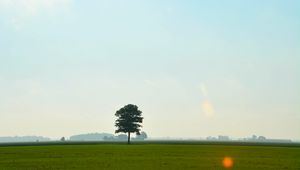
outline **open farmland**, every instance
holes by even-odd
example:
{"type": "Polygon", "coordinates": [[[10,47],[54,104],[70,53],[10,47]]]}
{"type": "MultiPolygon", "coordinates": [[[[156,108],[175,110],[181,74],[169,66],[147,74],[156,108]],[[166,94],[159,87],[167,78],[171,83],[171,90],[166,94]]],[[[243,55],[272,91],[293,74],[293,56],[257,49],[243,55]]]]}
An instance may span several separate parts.
{"type": "Polygon", "coordinates": [[[129,145],[117,143],[105,143],[101,144],[83,144],[61,145],[53,145],[49,144],[45,145],[35,146],[30,145],[26,146],[0,146],[0,169],[10,170],[23,169],[38,169],[42,170],[55,169],[173,169],[224,169],[223,161],[225,157],[233,159],[231,169],[247,169],[251,170],[256,169],[300,169],[300,147],[296,146],[254,146],[228,145],[216,144],[212,145],[204,144],[172,143],[155,143],[135,144],[129,145]]]}

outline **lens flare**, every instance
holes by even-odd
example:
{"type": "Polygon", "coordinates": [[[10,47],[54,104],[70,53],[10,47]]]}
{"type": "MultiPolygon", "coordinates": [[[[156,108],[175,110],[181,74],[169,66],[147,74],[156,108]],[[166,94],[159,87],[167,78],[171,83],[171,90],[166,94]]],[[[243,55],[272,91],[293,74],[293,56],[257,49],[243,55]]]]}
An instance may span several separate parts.
{"type": "Polygon", "coordinates": [[[203,82],[201,85],[200,83],[200,88],[203,98],[203,100],[201,102],[201,108],[203,112],[206,117],[213,117],[214,115],[214,108],[212,103],[209,99],[208,92],[205,84],[203,82]]]}
{"type": "Polygon", "coordinates": [[[232,168],[233,164],[233,161],[231,157],[225,157],[223,160],[223,166],[228,169],[231,168],[232,168]]]}
{"type": "Polygon", "coordinates": [[[209,100],[205,100],[201,102],[201,106],[203,111],[206,116],[210,117],[214,115],[214,109],[212,104],[209,100]]]}

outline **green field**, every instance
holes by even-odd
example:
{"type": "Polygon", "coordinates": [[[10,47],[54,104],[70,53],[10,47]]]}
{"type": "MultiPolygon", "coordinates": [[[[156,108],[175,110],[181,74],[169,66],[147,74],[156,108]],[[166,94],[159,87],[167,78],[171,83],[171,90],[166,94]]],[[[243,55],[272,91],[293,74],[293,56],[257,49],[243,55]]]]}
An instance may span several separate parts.
{"type": "Polygon", "coordinates": [[[232,169],[247,169],[251,170],[258,169],[295,169],[300,170],[300,147],[274,146],[252,146],[218,145],[190,144],[153,144],[134,144],[130,145],[120,144],[97,144],[75,145],[59,145],[25,146],[0,146],[0,169],[7,170],[14,169],[37,169],[41,170],[56,169],[88,169],[152,169],[156,170],[161,169],[183,169],[225,169],[222,164],[223,157],[232,157],[234,163],[232,169]]]}

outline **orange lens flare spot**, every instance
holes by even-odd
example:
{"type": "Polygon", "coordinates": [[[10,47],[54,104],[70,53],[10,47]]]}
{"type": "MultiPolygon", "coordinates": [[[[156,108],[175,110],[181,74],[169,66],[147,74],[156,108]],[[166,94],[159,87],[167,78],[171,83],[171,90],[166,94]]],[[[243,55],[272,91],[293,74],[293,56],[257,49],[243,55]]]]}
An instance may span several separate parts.
{"type": "Polygon", "coordinates": [[[231,157],[225,157],[223,160],[223,166],[226,168],[231,168],[233,165],[233,161],[231,157]]]}

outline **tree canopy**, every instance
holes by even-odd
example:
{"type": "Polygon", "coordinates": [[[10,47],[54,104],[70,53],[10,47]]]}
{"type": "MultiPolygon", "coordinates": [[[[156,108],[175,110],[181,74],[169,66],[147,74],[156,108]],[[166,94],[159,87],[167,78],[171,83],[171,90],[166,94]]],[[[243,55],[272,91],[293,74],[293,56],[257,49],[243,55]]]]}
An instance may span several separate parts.
{"type": "Polygon", "coordinates": [[[128,145],[130,142],[130,133],[135,133],[138,135],[140,134],[141,128],[142,127],[141,123],[143,122],[142,111],[138,110],[138,108],[137,106],[132,104],[129,104],[120,109],[115,113],[115,116],[117,116],[117,121],[116,119],[115,125],[117,128],[118,129],[114,132],[117,133],[128,133],[128,145]]]}

